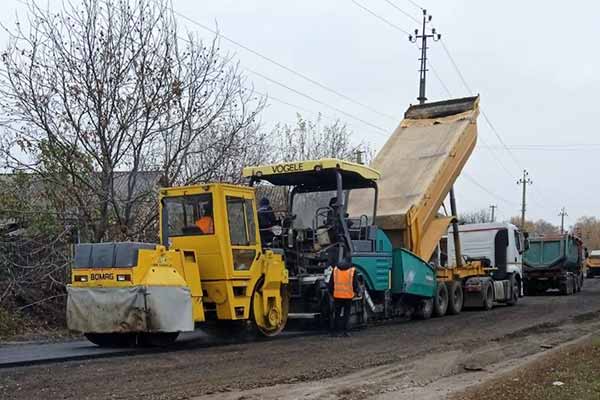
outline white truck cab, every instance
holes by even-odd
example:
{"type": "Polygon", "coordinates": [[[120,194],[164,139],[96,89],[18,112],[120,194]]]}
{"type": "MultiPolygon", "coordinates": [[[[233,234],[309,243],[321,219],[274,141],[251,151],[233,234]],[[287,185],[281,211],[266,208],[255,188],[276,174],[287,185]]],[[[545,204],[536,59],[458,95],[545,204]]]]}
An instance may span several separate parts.
{"type": "MultiPolygon", "coordinates": [[[[522,267],[522,254],[526,248],[527,240],[526,236],[514,225],[510,223],[497,222],[499,223],[483,223],[459,225],[459,230],[462,253],[464,257],[475,258],[486,257],[490,262],[491,266],[509,274],[514,274],[518,284],[520,296],[522,296],[523,268],[522,267]]],[[[447,238],[448,266],[456,266],[452,226],[450,227],[447,238]]]]}

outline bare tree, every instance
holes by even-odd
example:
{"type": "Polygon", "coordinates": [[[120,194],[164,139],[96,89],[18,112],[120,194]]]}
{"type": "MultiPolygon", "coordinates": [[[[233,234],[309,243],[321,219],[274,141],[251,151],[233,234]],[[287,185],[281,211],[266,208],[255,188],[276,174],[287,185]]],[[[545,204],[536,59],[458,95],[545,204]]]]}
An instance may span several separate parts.
{"type": "Polygon", "coordinates": [[[480,210],[462,213],[459,216],[459,222],[464,224],[485,223],[491,222],[491,217],[487,209],[480,209],[480,210]]]}
{"type": "Polygon", "coordinates": [[[368,144],[364,142],[353,144],[351,140],[352,133],[344,122],[337,120],[330,124],[324,124],[320,114],[315,122],[305,119],[298,113],[296,125],[285,124],[276,126],[273,132],[276,161],[287,161],[329,158],[337,158],[355,161],[359,152],[365,154],[363,161],[368,162],[372,155],[368,144]]]}
{"type": "MultiPolygon", "coordinates": [[[[559,227],[543,219],[539,219],[536,221],[525,220],[525,231],[533,235],[551,235],[560,233],[559,227]]],[[[515,225],[520,227],[521,221],[520,216],[511,217],[510,222],[515,225]]]]}
{"type": "Polygon", "coordinates": [[[572,232],[580,236],[584,242],[585,246],[586,246],[591,250],[600,250],[600,219],[596,217],[584,216],[580,217],[572,228],[572,232]]]}
{"type": "Polygon", "coordinates": [[[27,29],[17,22],[15,29],[8,29],[11,44],[2,55],[3,67],[0,74],[1,122],[4,132],[1,148],[6,167],[35,173],[53,185],[55,198],[78,215],[83,234],[96,241],[105,239],[113,226],[126,237],[139,237],[156,219],[155,183],[174,185],[213,180],[239,181],[240,162],[261,162],[264,155],[265,138],[255,119],[265,103],[250,90],[233,59],[220,52],[217,39],[205,44],[190,35],[183,39],[179,37],[174,16],[167,0],[83,0],[79,7],[67,3],[59,12],[44,9],[30,2],[27,29]]]}

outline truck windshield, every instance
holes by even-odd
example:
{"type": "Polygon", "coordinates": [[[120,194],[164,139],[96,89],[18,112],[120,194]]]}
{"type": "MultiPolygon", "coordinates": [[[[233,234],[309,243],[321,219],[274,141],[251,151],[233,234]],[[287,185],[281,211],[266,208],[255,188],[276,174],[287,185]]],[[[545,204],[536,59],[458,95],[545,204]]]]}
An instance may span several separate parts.
{"type": "Polygon", "coordinates": [[[331,190],[331,191],[295,193],[293,197],[292,208],[292,214],[296,216],[293,222],[293,227],[296,229],[303,229],[312,228],[315,223],[317,226],[326,224],[322,221],[326,218],[327,212],[331,202],[335,199],[337,194],[335,190],[331,190]],[[319,218],[317,218],[317,214],[324,214],[319,218]]]}
{"type": "MultiPolygon", "coordinates": [[[[334,190],[317,192],[295,193],[293,199],[292,214],[296,216],[292,226],[297,229],[303,229],[323,226],[326,225],[326,221],[327,212],[335,201],[338,193],[334,190]]],[[[347,215],[354,223],[364,225],[373,223],[373,217],[375,197],[375,189],[371,188],[360,188],[344,191],[346,210],[354,199],[361,199],[361,203],[369,204],[364,214],[351,215],[347,215]]]]}
{"type": "Polygon", "coordinates": [[[188,196],[168,197],[163,199],[163,218],[166,218],[168,232],[167,237],[198,235],[209,235],[214,234],[214,224],[213,215],[212,194],[208,193],[188,196]]]}

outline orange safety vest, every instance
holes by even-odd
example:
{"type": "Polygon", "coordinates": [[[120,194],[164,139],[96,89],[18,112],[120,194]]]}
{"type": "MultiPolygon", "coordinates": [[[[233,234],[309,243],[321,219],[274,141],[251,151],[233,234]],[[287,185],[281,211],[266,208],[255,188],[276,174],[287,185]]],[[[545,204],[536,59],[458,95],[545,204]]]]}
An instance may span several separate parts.
{"type": "Polygon", "coordinates": [[[334,288],[333,295],[334,299],[351,299],[354,297],[353,282],[355,270],[354,266],[345,270],[342,270],[335,266],[333,273],[334,284],[334,288]]]}
{"type": "Polygon", "coordinates": [[[214,227],[213,218],[209,216],[204,216],[202,217],[196,221],[196,226],[201,230],[203,234],[210,234],[214,233],[214,227]]]}

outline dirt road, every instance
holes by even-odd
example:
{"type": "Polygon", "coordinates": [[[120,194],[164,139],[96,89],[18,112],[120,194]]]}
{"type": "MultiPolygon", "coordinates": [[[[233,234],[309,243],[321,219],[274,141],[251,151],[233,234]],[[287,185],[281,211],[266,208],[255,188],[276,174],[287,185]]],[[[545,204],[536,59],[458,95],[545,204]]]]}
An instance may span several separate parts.
{"type": "Polygon", "coordinates": [[[213,399],[298,398],[362,399],[367,398],[393,399],[403,395],[413,398],[433,399],[442,398],[454,389],[460,389],[485,378],[486,374],[509,367],[525,357],[600,329],[600,280],[587,281],[584,291],[574,296],[545,296],[524,298],[514,307],[497,307],[489,312],[464,312],[460,315],[419,322],[403,322],[373,327],[355,334],[350,338],[332,338],[323,335],[194,349],[182,351],[16,368],[0,371],[0,399],[127,399],[131,398],[166,399],[209,398],[213,399]]]}

